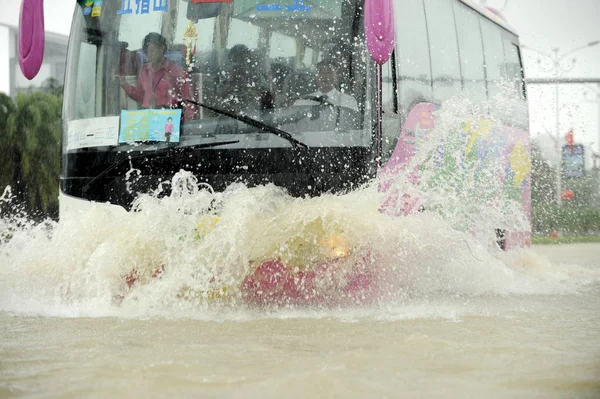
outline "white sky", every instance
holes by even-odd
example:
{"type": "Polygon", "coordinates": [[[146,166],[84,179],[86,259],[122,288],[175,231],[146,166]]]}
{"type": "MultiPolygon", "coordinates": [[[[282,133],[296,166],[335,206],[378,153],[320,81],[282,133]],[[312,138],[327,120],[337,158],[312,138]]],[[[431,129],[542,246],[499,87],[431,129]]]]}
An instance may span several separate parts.
{"type": "MultiPolygon", "coordinates": [[[[73,15],[74,8],[76,0],[43,0],[44,6],[45,20],[44,24],[45,30],[54,33],[68,35],[70,31],[71,19],[73,15]]],[[[18,25],[21,2],[21,0],[0,0],[0,24],[4,24],[14,26],[18,25]]]]}
{"type": "MultiPolygon", "coordinates": [[[[600,38],[600,0],[477,0],[481,3],[500,9],[509,23],[518,31],[522,44],[547,52],[556,47],[560,49],[561,54],[600,38]]],[[[586,144],[595,143],[600,144],[600,134],[599,107],[597,102],[587,102],[583,92],[588,91],[588,98],[592,98],[590,90],[584,85],[560,86],[559,94],[560,104],[560,131],[565,132],[574,127],[576,141],[586,144]]],[[[530,128],[532,136],[549,132],[556,135],[554,86],[538,86],[530,85],[528,89],[530,102],[530,128]]],[[[75,0],[44,0],[45,22],[46,30],[67,35],[69,31],[75,0]]],[[[577,60],[572,70],[562,76],[589,78],[600,78],[600,44],[572,54],[577,60]]],[[[17,25],[20,0],[0,0],[0,24],[17,25]]],[[[526,76],[530,78],[550,76],[536,63],[540,57],[535,51],[523,49],[526,76]]],[[[569,68],[572,57],[567,57],[562,64],[565,68],[569,68]]],[[[541,66],[551,67],[546,63],[541,66]]],[[[598,86],[591,87],[597,90],[598,86]]]]}
{"type": "MultiPolygon", "coordinates": [[[[559,54],[563,54],[596,40],[600,40],[600,0],[479,0],[479,2],[501,9],[508,23],[518,31],[521,44],[549,53],[555,48],[559,48],[559,54]]],[[[559,89],[560,129],[562,137],[570,128],[574,129],[576,142],[588,145],[592,142],[599,146],[600,124],[598,119],[599,103],[586,101],[585,91],[588,99],[593,100],[594,96],[589,88],[598,91],[598,85],[561,85],[559,89]]],[[[530,119],[530,128],[532,136],[549,133],[556,135],[555,85],[529,85],[530,119]]],[[[563,68],[568,69],[572,66],[572,58],[576,59],[575,64],[570,72],[560,73],[564,77],[591,78],[600,78],[600,43],[598,45],[577,51],[565,58],[561,64],[563,68]]],[[[543,71],[552,67],[547,61],[539,65],[537,61],[546,59],[534,51],[523,49],[525,71],[528,78],[549,77],[554,74],[543,71]]]]}

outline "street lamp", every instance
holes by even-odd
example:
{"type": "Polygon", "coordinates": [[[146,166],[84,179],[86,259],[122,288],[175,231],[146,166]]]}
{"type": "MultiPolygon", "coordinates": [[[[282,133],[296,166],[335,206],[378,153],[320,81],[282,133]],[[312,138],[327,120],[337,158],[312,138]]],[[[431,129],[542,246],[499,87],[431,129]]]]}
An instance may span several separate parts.
{"type": "Polygon", "coordinates": [[[597,89],[590,87],[585,88],[589,91],[584,91],[584,97],[587,102],[596,102],[598,107],[597,116],[598,131],[597,146],[597,154],[600,158],[600,82],[596,84],[599,85],[597,89]],[[587,95],[591,93],[591,98],[587,95]]]}
{"type": "Polygon", "coordinates": [[[598,107],[597,117],[598,121],[597,123],[598,125],[597,152],[593,154],[593,168],[596,174],[598,185],[598,192],[600,195],[600,81],[598,84],[598,89],[594,89],[591,87],[587,87],[588,91],[584,91],[584,98],[589,102],[596,102],[598,107]],[[592,94],[592,98],[588,98],[588,94],[592,94]]]}
{"type": "Polygon", "coordinates": [[[591,47],[600,43],[600,40],[597,40],[571,50],[560,55],[559,48],[553,48],[551,54],[525,45],[520,46],[524,49],[532,50],[545,57],[551,62],[551,68],[543,68],[541,65],[541,59],[537,58],[537,63],[544,72],[554,72],[554,77],[556,81],[555,86],[555,110],[556,138],[555,143],[557,158],[556,189],[556,199],[557,205],[561,206],[562,166],[562,158],[560,142],[560,134],[559,93],[559,85],[558,81],[561,73],[567,73],[571,71],[575,65],[576,59],[572,59],[569,67],[564,67],[562,63],[567,57],[577,51],[591,47]]]}

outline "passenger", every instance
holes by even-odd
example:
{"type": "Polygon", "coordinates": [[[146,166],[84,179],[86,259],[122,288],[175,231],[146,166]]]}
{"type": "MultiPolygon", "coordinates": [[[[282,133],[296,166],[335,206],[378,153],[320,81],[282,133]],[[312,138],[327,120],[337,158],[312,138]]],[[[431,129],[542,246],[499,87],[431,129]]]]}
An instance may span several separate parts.
{"type": "Polygon", "coordinates": [[[181,67],[170,61],[165,56],[167,45],[166,39],[158,33],[148,33],[143,42],[143,50],[147,57],[148,62],[143,65],[139,73],[136,86],[129,85],[123,76],[118,76],[120,85],[131,98],[140,104],[141,108],[183,108],[184,120],[192,120],[196,114],[195,106],[183,100],[193,100],[192,90],[189,82],[186,78],[184,71],[181,67]]]}
{"type": "Polygon", "coordinates": [[[347,91],[351,79],[349,71],[349,61],[352,57],[352,49],[345,41],[339,40],[334,40],[323,45],[323,60],[327,60],[335,65],[338,73],[338,88],[343,91],[347,91]]]}
{"type": "Polygon", "coordinates": [[[278,106],[287,106],[288,96],[284,89],[285,80],[290,74],[290,68],[283,63],[273,63],[271,66],[271,78],[270,76],[271,83],[271,91],[275,100],[275,104],[278,106]]]}
{"type": "Polygon", "coordinates": [[[358,107],[356,99],[352,96],[338,90],[337,87],[339,80],[338,67],[330,60],[325,60],[317,64],[317,73],[316,77],[317,91],[306,96],[294,102],[294,106],[305,105],[313,105],[324,102],[337,106],[343,107],[358,111],[358,107]]]}
{"type": "Polygon", "coordinates": [[[241,43],[232,47],[229,52],[229,57],[231,64],[231,69],[219,93],[224,102],[229,108],[233,108],[237,110],[244,110],[247,108],[257,108],[261,97],[259,83],[256,78],[251,72],[252,68],[252,54],[249,48],[241,43]]]}
{"type": "Polygon", "coordinates": [[[244,67],[248,68],[248,65],[251,61],[251,52],[249,48],[245,45],[241,44],[237,44],[232,47],[229,52],[229,59],[234,67],[244,67]]]}

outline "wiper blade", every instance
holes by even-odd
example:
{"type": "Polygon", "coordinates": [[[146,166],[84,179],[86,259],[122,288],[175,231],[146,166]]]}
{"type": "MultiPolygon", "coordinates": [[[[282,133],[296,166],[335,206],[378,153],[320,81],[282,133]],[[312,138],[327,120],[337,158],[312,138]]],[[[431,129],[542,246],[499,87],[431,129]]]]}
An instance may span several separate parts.
{"type": "Polygon", "coordinates": [[[290,142],[294,148],[299,147],[308,148],[308,145],[305,144],[294,138],[290,133],[273,126],[264,123],[260,121],[239,113],[232,112],[209,105],[191,100],[184,100],[198,106],[212,111],[218,114],[224,115],[260,129],[262,131],[274,134],[290,142]]]}
{"type": "Polygon", "coordinates": [[[241,140],[230,140],[228,141],[221,141],[184,146],[180,146],[168,147],[167,149],[153,152],[147,151],[134,156],[129,155],[129,154],[115,161],[107,168],[101,172],[96,176],[82,188],[82,192],[86,193],[91,186],[115,169],[121,166],[124,162],[146,157],[159,157],[171,155],[176,150],[183,151],[181,150],[200,149],[214,147],[223,145],[239,143],[241,140]]]}

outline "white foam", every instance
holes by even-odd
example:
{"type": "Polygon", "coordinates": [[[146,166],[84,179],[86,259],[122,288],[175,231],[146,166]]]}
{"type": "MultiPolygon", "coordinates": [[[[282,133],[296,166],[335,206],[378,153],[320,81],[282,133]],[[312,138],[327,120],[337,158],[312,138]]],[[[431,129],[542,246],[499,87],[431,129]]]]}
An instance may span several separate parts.
{"type": "MultiPolygon", "coordinates": [[[[598,280],[598,276],[576,268],[558,270],[531,250],[499,251],[493,243],[494,228],[527,223],[517,203],[494,185],[494,179],[476,182],[466,179],[458,189],[455,181],[436,181],[436,185],[426,185],[437,176],[431,167],[431,154],[465,118],[475,119],[482,110],[458,99],[437,116],[437,128],[431,133],[422,153],[407,170],[422,165],[421,186],[412,186],[405,177],[398,178],[390,192],[412,192],[422,197],[430,208],[413,216],[391,216],[380,211],[385,196],[377,190],[379,181],[345,195],[325,195],[315,198],[292,198],[283,190],[272,185],[249,188],[241,184],[232,185],[225,192],[215,193],[208,187],[199,184],[189,172],[181,171],[171,180],[172,192],[167,198],[154,194],[140,195],[134,204],[137,211],[115,216],[99,204],[77,218],[35,225],[18,220],[1,220],[0,233],[13,235],[0,248],[0,310],[63,316],[177,317],[238,318],[256,314],[241,303],[234,293],[249,270],[249,264],[274,258],[291,259],[300,251],[309,258],[318,236],[341,234],[353,251],[377,257],[377,267],[388,272],[385,288],[388,296],[380,306],[401,309],[408,303],[425,303],[434,297],[443,310],[443,298],[495,295],[527,295],[574,292],[583,284],[598,280]],[[220,287],[228,287],[234,298],[223,304],[202,300],[204,294],[220,287]],[[139,276],[138,282],[129,289],[123,279],[135,269],[139,276]],[[197,232],[198,224],[205,226],[216,215],[219,221],[213,227],[197,232]],[[490,194],[481,200],[481,188],[488,190],[490,194]],[[151,277],[164,268],[160,278],[151,277]]],[[[498,165],[488,164],[490,175],[498,172],[498,165]]]]}

